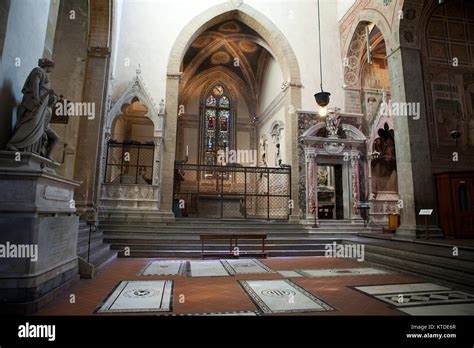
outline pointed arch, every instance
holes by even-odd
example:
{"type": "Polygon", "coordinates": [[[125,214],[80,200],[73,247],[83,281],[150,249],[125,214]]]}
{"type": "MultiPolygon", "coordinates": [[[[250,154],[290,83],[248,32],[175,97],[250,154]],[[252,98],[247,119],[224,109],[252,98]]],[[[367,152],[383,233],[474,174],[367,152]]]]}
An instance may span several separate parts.
{"type": "Polygon", "coordinates": [[[300,72],[298,63],[294,52],[286,38],[280,30],[265,16],[247,4],[236,5],[231,2],[227,2],[215,6],[207,10],[193,19],[180,33],[171,50],[169,60],[167,72],[170,75],[180,74],[180,66],[186,52],[193,40],[206,30],[216,24],[231,18],[239,20],[257,32],[268,44],[271,51],[280,65],[285,79],[292,84],[299,85],[301,84],[300,72]]]}
{"type": "MultiPolygon", "coordinates": [[[[177,111],[180,106],[178,99],[182,74],[181,69],[182,61],[189,47],[198,36],[211,27],[227,20],[238,20],[254,30],[268,45],[275,59],[280,65],[284,79],[287,83],[285,98],[286,103],[285,112],[285,138],[289,141],[285,142],[285,151],[288,155],[287,162],[295,169],[291,172],[292,178],[292,196],[295,206],[299,206],[298,183],[298,159],[297,142],[294,138],[298,127],[297,120],[291,110],[301,109],[301,78],[299,66],[294,52],[285,35],[265,16],[250,6],[239,1],[230,1],[211,7],[193,19],[181,31],[172,47],[169,58],[167,70],[166,97],[166,135],[164,139],[163,169],[161,199],[163,209],[171,211],[173,202],[174,162],[176,158],[177,111]]],[[[290,218],[295,221],[299,219],[299,214],[295,209],[290,218]]]]}
{"type": "Polygon", "coordinates": [[[134,102],[138,101],[147,108],[148,112],[145,116],[151,120],[154,126],[154,132],[155,136],[162,136],[163,128],[163,112],[157,108],[144,83],[141,73],[138,70],[135,77],[129,85],[125,92],[120,96],[107,115],[106,128],[106,133],[110,134],[115,120],[123,113],[122,110],[124,106],[130,105],[134,102]]]}

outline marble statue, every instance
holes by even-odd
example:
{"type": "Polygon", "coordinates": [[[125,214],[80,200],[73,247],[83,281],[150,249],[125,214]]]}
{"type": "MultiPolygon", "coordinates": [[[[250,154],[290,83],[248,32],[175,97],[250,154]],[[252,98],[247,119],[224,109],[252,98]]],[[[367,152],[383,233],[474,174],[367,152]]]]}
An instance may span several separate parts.
{"type": "Polygon", "coordinates": [[[7,145],[7,150],[16,151],[32,152],[52,160],[51,155],[59,139],[58,135],[49,126],[53,111],[54,106],[59,99],[51,87],[48,74],[51,72],[55,65],[53,61],[45,58],[38,60],[38,66],[32,70],[27,78],[22,90],[23,98],[17,113],[17,121],[13,135],[7,145]]]}
{"type": "Polygon", "coordinates": [[[328,138],[339,138],[338,133],[340,122],[340,115],[338,111],[336,110],[335,112],[331,112],[325,119],[327,132],[328,132],[328,138]]]}

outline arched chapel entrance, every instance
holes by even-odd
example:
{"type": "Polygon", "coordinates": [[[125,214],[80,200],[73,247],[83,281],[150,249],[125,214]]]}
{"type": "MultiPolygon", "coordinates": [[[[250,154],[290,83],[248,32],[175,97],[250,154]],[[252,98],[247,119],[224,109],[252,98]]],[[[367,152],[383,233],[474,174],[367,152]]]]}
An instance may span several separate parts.
{"type": "Polygon", "coordinates": [[[296,128],[297,124],[295,110],[301,106],[299,67],[295,55],[285,37],[273,23],[246,4],[236,5],[230,2],[211,8],[191,21],[189,25],[182,30],[171,51],[168,67],[166,94],[166,121],[162,163],[160,210],[174,212],[176,216],[183,216],[221,218],[298,219],[298,211],[291,206],[298,206],[297,182],[298,168],[296,128]],[[264,107],[265,91],[265,82],[267,71],[280,77],[282,84],[278,105],[264,107]],[[261,147],[261,141],[264,137],[271,140],[261,147]]]}

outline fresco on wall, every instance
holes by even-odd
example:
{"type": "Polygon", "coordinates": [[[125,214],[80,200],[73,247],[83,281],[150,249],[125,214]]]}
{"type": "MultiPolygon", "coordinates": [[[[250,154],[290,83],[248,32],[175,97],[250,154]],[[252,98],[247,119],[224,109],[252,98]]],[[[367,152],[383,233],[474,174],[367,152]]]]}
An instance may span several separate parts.
{"type": "MultiPolygon", "coordinates": [[[[463,115],[462,98],[458,86],[453,85],[450,92],[450,87],[448,83],[435,82],[432,85],[434,111],[434,115],[436,122],[436,129],[437,143],[438,147],[452,146],[455,144],[450,134],[452,131],[457,130],[462,132],[466,128],[463,121],[463,115]]],[[[461,146],[467,139],[467,134],[459,141],[461,146]]]]}

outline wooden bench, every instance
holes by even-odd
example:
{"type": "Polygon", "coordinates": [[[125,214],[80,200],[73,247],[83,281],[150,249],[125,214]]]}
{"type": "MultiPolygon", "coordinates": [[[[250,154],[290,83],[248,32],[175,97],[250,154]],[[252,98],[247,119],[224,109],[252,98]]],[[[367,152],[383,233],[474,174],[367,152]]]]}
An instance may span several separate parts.
{"type": "Polygon", "coordinates": [[[265,234],[204,234],[200,235],[200,239],[202,248],[201,252],[202,258],[209,257],[213,257],[228,256],[236,258],[240,257],[241,255],[250,256],[257,256],[266,257],[265,245],[265,241],[268,235],[265,234]],[[229,252],[205,252],[205,242],[211,240],[229,240],[229,252]],[[239,240],[261,240],[261,251],[241,251],[238,246],[239,240]]]}

